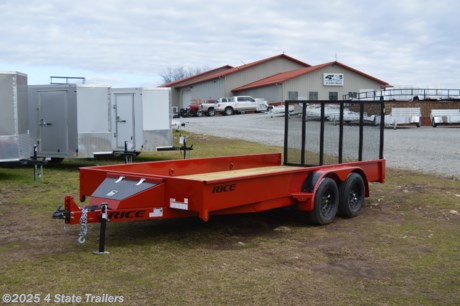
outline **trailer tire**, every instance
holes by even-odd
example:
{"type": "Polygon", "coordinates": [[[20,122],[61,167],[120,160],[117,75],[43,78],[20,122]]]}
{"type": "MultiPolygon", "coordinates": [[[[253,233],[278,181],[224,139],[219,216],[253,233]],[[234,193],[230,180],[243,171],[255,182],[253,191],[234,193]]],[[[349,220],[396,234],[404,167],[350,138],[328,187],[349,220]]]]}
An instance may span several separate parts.
{"type": "Polygon", "coordinates": [[[336,183],[333,179],[329,178],[324,178],[320,183],[316,191],[314,202],[314,207],[313,211],[309,212],[309,217],[311,222],[318,225],[323,225],[327,224],[332,223],[337,213],[339,201],[339,193],[338,188],[336,183]]]}
{"type": "Polygon", "coordinates": [[[356,173],[351,173],[345,181],[340,184],[339,191],[339,212],[342,216],[350,218],[357,216],[360,212],[364,204],[365,192],[365,186],[364,181],[361,175],[356,173]]]}

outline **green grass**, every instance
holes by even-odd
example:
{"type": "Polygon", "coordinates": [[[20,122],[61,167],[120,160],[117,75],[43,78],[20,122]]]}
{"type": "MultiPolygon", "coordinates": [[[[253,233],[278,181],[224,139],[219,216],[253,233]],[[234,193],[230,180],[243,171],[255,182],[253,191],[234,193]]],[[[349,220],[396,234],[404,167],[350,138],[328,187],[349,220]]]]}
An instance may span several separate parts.
{"type": "MultiPolygon", "coordinates": [[[[417,173],[388,169],[386,184],[371,184],[371,194],[361,215],[352,219],[337,218],[333,224],[319,227],[310,225],[303,214],[294,210],[286,209],[254,214],[212,217],[206,224],[195,218],[145,222],[109,223],[107,237],[108,256],[96,256],[91,253],[97,249],[98,225],[91,226],[86,245],[76,244],[79,226],[68,226],[64,233],[63,222],[51,219],[51,214],[66,194],[78,195],[78,167],[121,162],[121,160],[66,160],[61,165],[46,165],[44,182],[33,183],[32,168],[24,167],[0,169],[0,293],[81,294],[85,293],[119,295],[124,297],[124,305],[324,305],[460,305],[460,217],[451,211],[460,211],[460,181],[417,173]]],[[[188,143],[194,145],[193,157],[281,152],[282,148],[265,146],[248,142],[189,134],[188,143]]],[[[181,153],[176,151],[142,154],[136,161],[182,159],[181,153]]]]}

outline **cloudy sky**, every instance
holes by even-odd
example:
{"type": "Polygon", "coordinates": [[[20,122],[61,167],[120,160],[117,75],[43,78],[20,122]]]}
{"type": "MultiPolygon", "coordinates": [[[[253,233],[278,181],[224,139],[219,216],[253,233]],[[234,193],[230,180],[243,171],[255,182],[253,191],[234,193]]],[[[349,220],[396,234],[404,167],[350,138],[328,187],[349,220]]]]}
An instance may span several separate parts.
{"type": "Polygon", "coordinates": [[[336,60],[395,85],[460,89],[460,1],[456,0],[315,0],[211,0],[170,0],[166,1],[146,0],[77,0],[73,1],[51,0],[0,0],[0,71],[24,71],[28,76],[29,84],[47,84],[51,75],[87,77],[87,83],[102,83],[114,86],[155,86],[162,83],[160,74],[166,67],[216,67],[227,65],[236,66],[283,53],[313,65],[336,60]]]}

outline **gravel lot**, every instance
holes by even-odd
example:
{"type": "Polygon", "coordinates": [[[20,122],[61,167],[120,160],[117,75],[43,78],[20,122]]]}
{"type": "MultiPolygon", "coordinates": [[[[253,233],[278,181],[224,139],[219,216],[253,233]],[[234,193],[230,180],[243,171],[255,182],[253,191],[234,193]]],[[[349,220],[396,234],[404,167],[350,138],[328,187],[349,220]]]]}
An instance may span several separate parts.
{"type": "MultiPolygon", "coordinates": [[[[440,176],[460,178],[460,127],[440,127],[436,128],[428,127],[417,128],[413,127],[407,127],[395,129],[385,129],[385,143],[384,154],[388,167],[413,170],[436,174],[440,176]]],[[[182,129],[190,132],[230,138],[236,138],[270,145],[283,146],[284,130],[284,117],[278,117],[272,118],[265,114],[247,114],[243,115],[174,119],[186,124],[182,129]]]]}

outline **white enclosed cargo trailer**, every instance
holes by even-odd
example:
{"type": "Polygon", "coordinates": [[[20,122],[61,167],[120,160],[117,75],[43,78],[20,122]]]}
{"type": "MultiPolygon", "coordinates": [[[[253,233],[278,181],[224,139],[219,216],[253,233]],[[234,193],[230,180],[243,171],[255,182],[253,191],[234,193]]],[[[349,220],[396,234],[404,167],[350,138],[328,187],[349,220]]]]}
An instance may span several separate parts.
{"type": "Polygon", "coordinates": [[[114,140],[115,150],[123,151],[126,143],[128,150],[139,151],[155,151],[159,148],[172,146],[171,111],[171,100],[169,88],[112,88],[111,95],[113,106],[112,126],[114,134],[114,140]]]}
{"type": "Polygon", "coordinates": [[[111,124],[111,109],[110,86],[77,85],[72,83],[64,85],[35,85],[29,86],[29,129],[33,140],[39,141],[38,156],[56,158],[89,158],[99,154],[111,154],[113,150],[113,136],[111,124]]]}
{"type": "Polygon", "coordinates": [[[28,108],[27,75],[19,72],[0,72],[0,162],[7,162],[24,160],[30,158],[32,151],[28,126],[28,108]]]}

